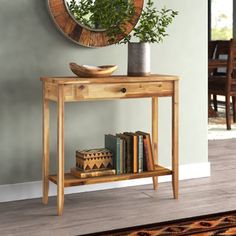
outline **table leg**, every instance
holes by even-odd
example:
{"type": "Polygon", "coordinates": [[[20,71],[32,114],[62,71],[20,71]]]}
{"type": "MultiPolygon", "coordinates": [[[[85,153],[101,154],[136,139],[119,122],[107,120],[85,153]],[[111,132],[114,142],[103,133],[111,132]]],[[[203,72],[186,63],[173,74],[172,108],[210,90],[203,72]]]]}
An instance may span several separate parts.
{"type": "MultiPolygon", "coordinates": [[[[153,97],[152,100],[152,145],[153,151],[154,165],[158,163],[158,99],[157,97],[153,97]]],[[[158,177],[153,177],[153,186],[154,190],[157,190],[158,186],[158,177]]]]}
{"type": "Polygon", "coordinates": [[[42,168],[42,184],[43,196],[42,200],[43,204],[47,204],[48,202],[49,182],[49,119],[50,115],[49,106],[49,101],[45,98],[46,86],[45,81],[43,84],[43,107],[43,149],[42,168]]]}
{"type": "Polygon", "coordinates": [[[178,122],[179,124],[178,117],[178,108],[179,110],[178,103],[179,96],[178,85],[178,81],[174,81],[174,93],[172,99],[172,182],[174,198],[177,199],[178,199],[178,155],[179,150],[178,149],[179,142],[178,139],[178,122]]]}
{"type": "Polygon", "coordinates": [[[57,179],[58,177],[57,184],[57,211],[58,215],[62,215],[64,204],[64,86],[59,84],[58,89],[58,93],[57,112],[57,146],[58,164],[57,179]]]}

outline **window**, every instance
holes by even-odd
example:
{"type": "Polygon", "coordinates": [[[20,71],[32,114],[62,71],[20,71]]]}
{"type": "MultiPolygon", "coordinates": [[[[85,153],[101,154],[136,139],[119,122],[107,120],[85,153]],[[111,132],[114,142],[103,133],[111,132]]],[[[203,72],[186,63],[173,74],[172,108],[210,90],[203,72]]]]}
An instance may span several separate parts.
{"type": "Polygon", "coordinates": [[[233,0],[211,0],[211,36],[211,40],[228,40],[232,38],[233,36],[233,0]]]}

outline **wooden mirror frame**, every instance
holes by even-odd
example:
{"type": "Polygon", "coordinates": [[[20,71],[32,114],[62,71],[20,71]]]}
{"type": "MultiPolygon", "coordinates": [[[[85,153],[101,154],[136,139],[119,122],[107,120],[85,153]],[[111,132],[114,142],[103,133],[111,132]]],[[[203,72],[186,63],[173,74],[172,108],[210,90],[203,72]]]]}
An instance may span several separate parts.
{"type": "MultiPolygon", "coordinates": [[[[58,28],[65,36],[73,41],[78,44],[87,47],[103,47],[111,44],[108,39],[106,35],[106,31],[95,31],[82,26],[72,17],[68,11],[64,0],[48,0],[48,5],[49,11],[54,21],[58,28]]],[[[130,33],[137,23],[141,14],[144,2],[144,0],[131,0],[134,2],[135,10],[135,14],[133,18],[132,23],[127,23],[127,29],[126,34],[128,35],[130,33]]],[[[118,42],[123,38],[117,37],[115,41],[112,44],[114,44],[118,42]]]]}

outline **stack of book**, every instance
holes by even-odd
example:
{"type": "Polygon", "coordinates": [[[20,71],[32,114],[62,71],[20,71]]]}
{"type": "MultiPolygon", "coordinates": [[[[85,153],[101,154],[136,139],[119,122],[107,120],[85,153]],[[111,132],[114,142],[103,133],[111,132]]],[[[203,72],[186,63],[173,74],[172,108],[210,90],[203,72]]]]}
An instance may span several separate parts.
{"type": "Polygon", "coordinates": [[[103,148],[99,148],[101,149],[88,149],[84,150],[76,151],[76,168],[71,168],[71,172],[75,177],[84,178],[94,177],[101,176],[113,175],[116,173],[114,168],[113,170],[113,155],[110,151],[110,150],[103,148]]]}
{"type": "Polygon", "coordinates": [[[105,135],[105,148],[109,149],[113,154],[113,165],[116,171],[116,174],[135,173],[140,173],[144,171],[149,171],[154,170],[154,162],[150,134],[138,131],[134,133],[130,132],[126,132],[119,134],[113,135],[109,134],[105,135]]]}

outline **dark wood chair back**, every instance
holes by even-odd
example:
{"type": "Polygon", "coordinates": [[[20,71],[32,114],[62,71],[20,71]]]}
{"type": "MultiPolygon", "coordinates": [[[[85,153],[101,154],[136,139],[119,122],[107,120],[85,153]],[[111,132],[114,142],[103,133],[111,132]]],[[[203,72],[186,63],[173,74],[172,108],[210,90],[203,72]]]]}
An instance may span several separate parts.
{"type": "MultiPolygon", "coordinates": [[[[217,41],[208,41],[208,59],[214,59],[215,57],[216,48],[217,44],[217,41]]],[[[208,77],[214,73],[216,73],[217,70],[215,69],[208,69],[208,77]]]]}
{"type": "Polygon", "coordinates": [[[215,53],[217,42],[218,41],[208,41],[208,59],[214,59],[215,53]]]}
{"type": "MultiPolygon", "coordinates": [[[[222,41],[220,39],[219,41],[215,41],[217,42],[216,45],[215,58],[213,59],[222,59],[227,60],[229,59],[230,45],[231,41],[229,40],[225,41],[227,40],[222,41]]],[[[214,71],[214,75],[218,75],[218,76],[222,75],[222,76],[224,75],[225,76],[227,72],[227,69],[225,68],[218,68],[214,71]]]]}
{"type": "Polygon", "coordinates": [[[215,55],[215,59],[227,59],[227,58],[229,54],[229,52],[231,40],[223,41],[219,41],[221,40],[217,41],[215,42],[217,42],[215,55]]]}

